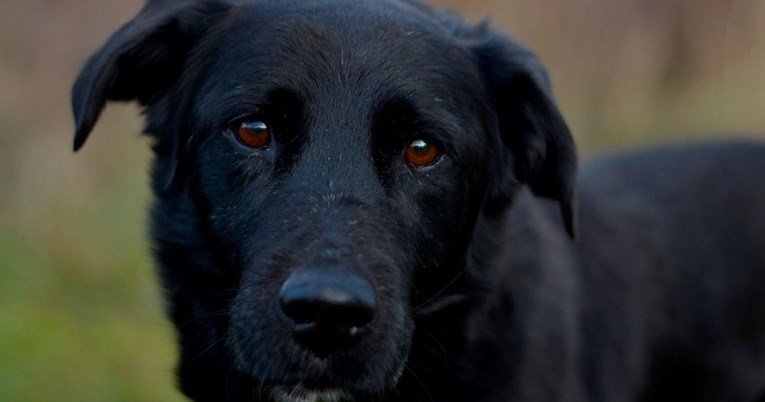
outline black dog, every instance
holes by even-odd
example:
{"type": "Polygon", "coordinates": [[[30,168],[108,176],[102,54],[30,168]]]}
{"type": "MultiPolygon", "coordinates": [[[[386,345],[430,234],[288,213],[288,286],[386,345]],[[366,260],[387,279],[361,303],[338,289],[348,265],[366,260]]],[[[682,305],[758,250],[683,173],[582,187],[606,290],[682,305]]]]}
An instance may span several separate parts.
{"type": "Polygon", "coordinates": [[[473,25],[413,1],[305,0],[298,1],[152,0],[89,60],[73,88],[77,149],[83,144],[108,100],[136,100],[146,107],[147,131],[154,139],[152,231],[158,265],[182,348],[179,375],[182,390],[196,401],[439,401],[763,401],[765,389],[765,145],[739,143],[674,148],[608,158],[585,165],[577,180],[575,149],[568,128],[555,105],[545,71],[533,54],[483,24],[473,25]],[[573,241],[575,187],[579,195],[579,224],[573,241]]]}

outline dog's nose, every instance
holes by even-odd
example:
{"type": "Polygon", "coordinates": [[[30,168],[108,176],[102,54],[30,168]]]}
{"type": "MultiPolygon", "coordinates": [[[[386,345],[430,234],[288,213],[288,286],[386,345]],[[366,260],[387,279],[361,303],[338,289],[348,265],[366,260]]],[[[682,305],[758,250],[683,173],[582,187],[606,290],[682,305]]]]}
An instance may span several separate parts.
{"type": "Polygon", "coordinates": [[[319,269],[298,270],[284,282],[279,293],[280,307],[289,320],[297,340],[318,355],[326,356],[335,351],[350,348],[363,334],[367,326],[373,321],[376,310],[376,299],[373,287],[366,279],[357,274],[343,270],[319,269]]]}

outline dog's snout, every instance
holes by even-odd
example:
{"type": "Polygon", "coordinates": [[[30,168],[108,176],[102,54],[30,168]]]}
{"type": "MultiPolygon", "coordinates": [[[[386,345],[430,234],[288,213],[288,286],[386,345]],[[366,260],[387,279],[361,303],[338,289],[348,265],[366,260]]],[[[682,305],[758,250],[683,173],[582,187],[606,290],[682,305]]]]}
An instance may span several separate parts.
{"type": "Polygon", "coordinates": [[[377,305],[375,292],[369,281],[357,274],[327,269],[316,268],[305,270],[299,270],[286,280],[279,291],[279,302],[282,311],[289,320],[297,341],[310,349],[319,356],[326,356],[335,351],[349,348],[363,335],[366,326],[372,322],[375,316],[377,305]]]}

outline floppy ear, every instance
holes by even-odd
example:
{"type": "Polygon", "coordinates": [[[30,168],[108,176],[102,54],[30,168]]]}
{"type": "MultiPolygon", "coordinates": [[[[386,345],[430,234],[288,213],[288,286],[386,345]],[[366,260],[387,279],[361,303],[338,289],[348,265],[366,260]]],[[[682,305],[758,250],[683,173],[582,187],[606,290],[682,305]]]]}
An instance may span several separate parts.
{"type": "Polygon", "coordinates": [[[163,0],[149,0],[140,12],[129,22],[111,36],[101,49],[90,57],[74,83],[71,100],[75,119],[74,151],[78,150],[84,143],[94,126],[108,100],[130,101],[136,100],[143,105],[149,104],[155,96],[168,88],[181,73],[187,54],[217,15],[227,8],[223,1],[163,0]]]}
{"type": "Polygon", "coordinates": [[[479,38],[474,38],[471,49],[479,64],[496,118],[494,131],[498,132],[496,176],[492,196],[493,201],[511,199],[518,185],[525,184],[537,195],[558,201],[566,230],[573,238],[574,232],[574,207],[576,166],[577,160],[574,142],[566,123],[554,102],[547,72],[533,53],[500,34],[488,30],[479,38]]]}

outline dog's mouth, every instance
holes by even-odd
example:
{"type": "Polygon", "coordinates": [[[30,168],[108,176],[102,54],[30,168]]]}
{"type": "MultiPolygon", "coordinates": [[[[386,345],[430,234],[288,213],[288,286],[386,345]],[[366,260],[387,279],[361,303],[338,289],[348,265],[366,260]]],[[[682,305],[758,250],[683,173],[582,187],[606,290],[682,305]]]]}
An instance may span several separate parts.
{"type": "Polygon", "coordinates": [[[339,388],[319,388],[309,387],[300,383],[292,386],[282,385],[274,387],[271,393],[271,399],[275,402],[353,402],[354,400],[351,394],[344,390],[339,388]]]}

